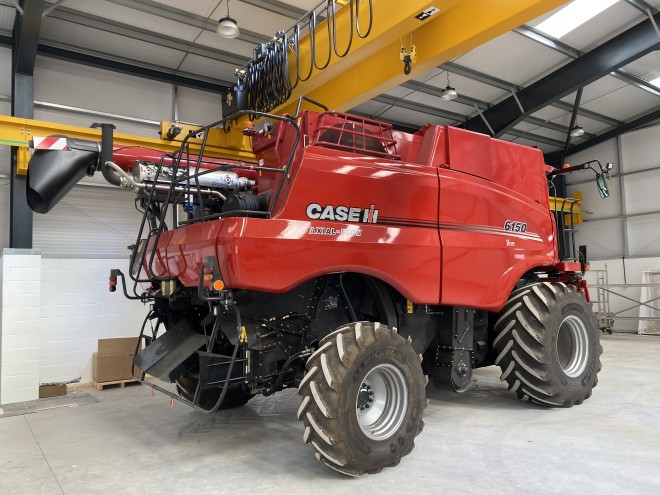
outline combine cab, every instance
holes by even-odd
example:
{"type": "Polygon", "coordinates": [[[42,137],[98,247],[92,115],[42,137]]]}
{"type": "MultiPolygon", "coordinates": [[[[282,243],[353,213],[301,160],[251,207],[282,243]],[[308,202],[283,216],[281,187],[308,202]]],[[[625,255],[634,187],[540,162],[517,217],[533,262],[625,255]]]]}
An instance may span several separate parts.
{"type": "MultiPolygon", "coordinates": [[[[582,273],[586,260],[565,263],[558,259],[555,221],[548,204],[547,171],[541,151],[451,127],[428,125],[411,134],[396,131],[388,124],[327,110],[298,112],[294,117],[257,114],[268,119],[260,130],[246,126],[257,159],[254,163],[220,160],[186,154],[188,135],[177,155],[117,160],[107,142],[99,159],[97,147],[72,142],[68,151],[35,152],[30,168],[31,205],[44,212],[79,178],[100,166],[111,183],[134,190],[144,219],[132,250],[130,274],[112,271],[111,289],[120,284],[126,296],[151,303],[140,334],[144,349],[134,359],[143,380],[146,373],[177,385],[175,398],[205,413],[245,404],[257,394],[269,395],[294,386],[302,397],[298,417],[304,424],[304,440],[329,467],[350,475],[379,472],[413,450],[415,437],[422,431],[426,381],[462,392],[473,386],[473,369],[497,364],[502,370],[502,378],[519,398],[546,406],[569,407],[590,397],[600,366],[599,333],[582,273]],[[70,165],[63,178],[47,180],[43,172],[54,163],[70,165]]],[[[209,129],[227,124],[223,120],[198,131],[204,136],[209,129]]],[[[144,383],[171,395],[156,384],[144,383]]]]}

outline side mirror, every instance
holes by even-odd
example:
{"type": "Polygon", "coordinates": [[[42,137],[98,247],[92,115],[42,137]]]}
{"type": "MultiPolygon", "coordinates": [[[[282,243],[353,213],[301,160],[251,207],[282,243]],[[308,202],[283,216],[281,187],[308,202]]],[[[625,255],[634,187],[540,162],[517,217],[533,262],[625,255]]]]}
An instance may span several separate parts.
{"type": "Polygon", "coordinates": [[[599,194],[602,199],[606,198],[609,196],[609,192],[606,181],[606,175],[603,173],[597,173],[596,181],[598,189],[599,194]]]}

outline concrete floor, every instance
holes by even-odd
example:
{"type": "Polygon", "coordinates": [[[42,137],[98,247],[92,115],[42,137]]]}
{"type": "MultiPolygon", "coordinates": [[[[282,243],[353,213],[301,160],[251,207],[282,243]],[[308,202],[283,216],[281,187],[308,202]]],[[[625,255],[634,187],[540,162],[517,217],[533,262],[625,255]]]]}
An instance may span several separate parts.
{"type": "Polygon", "coordinates": [[[151,398],[147,388],[137,385],[123,389],[82,390],[95,396],[100,402],[79,407],[54,409],[0,419],[0,494],[214,494],[227,493],[348,494],[363,493],[560,494],[660,494],[660,338],[618,334],[603,337],[603,369],[592,399],[570,409],[547,409],[518,401],[501,383],[497,368],[478,370],[479,386],[462,395],[430,388],[425,431],[418,437],[416,449],[396,468],[354,479],[339,475],[315,460],[312,449],[302,443],[303,426],[294,418],[300,400],[293,390],[268,398],[257,398],[243,408],[205,416],[177,402],[170,411],[167,398],[161,395],[151,398]]]}

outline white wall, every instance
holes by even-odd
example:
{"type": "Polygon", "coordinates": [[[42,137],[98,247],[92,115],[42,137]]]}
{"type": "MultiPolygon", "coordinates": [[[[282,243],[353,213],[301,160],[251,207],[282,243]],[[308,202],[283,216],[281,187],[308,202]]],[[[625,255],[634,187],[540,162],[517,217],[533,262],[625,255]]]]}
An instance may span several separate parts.
{"type": "MultiPolygon", "coordinates": [[[[591,285],[596,283],[596,271],[607,268],[610,284],[641,284],[643,271],[660,269],[660,139],[660,124],[621,135],[619,140],[613,139],[569,157],[569,163],[578,164],[593,159],[599,159],[602,163],[611,162],[615,164],[612,178],[608,183],[611,196],[603,200],[598,195],[593,172],[588,171],[572,174],[567,179],[569,196],[578,190],[583,192],[585,209],[592,213],[585,215],[585,223],[577,226],[576,245],[587,244],[592,271],[587,273],[587,280],[591,285]]],[[[611,312],[616,313],[635,304],[619,296],[610,293],[611,312]]],[[[610,288],[616,292],[639,302],[641,287],[610,288]]],[[[615,330],[637,331],[638,320],[615,320],[615,330]]],[[[639,316],[639,306],[619,316],[639,316]]],[[[592,290],[592,298],[597,299],[596,291],[592,290]]],[[[660,303],[655,302],[656,307],[660,307],[660,303]]]]}
{"type": "MultiPolygon", "coordinates": [[[[597,270],[607,270],[608,284],[642,284],[642,272],[652,270],[660,270],[660,258],[654,257],[652,258],[614,259],[594,261],[590,264],[591,270],[586,273],[586,279],[589,285],[597,285],[597,270]],[[625,265],[625,277],[624,274],[624,263],[625,265]]],[[[610,306],[611,312],[616,313],[636,305],[634,303],[615,294],[610,294],[610,306]]],[[[611,287],[609,290],[640,302],[641,287],[629,287],[625,288],[611,287]]],[[[637,332],[638,326],[638,320],[627,320],[615,320],[614,330],[637,332]]],[[[622,313],[617,316],[639,317],[639,306],[622,313]]],[[[590,292],[593,301],[597,300],[598,296],[596,289],[591,287],[590,292]]],[[[660,302],[656,301],[651,304],[660,309],[660,302]]],[[[594,302],[594,312],[598,307],[594,302]]]]}
{"type": "Polygon", "coordinates": [[[598,195],[593,172],[587,171],[571,174],[567,178],[569,196],[579,189],[584,195],[584,208],[592,213],[585,215],[585,223],[578,226],[576,238],[578,244],[587,244],[591,259],[650,257],[660,257],[660,138],[660,124],[624,134],[620,138],[620,150],[617,140],[613,139],[569,157],[569,163],[578,164],[593,159],[614,163],[612,179],[608,181],[610,197],[601,200],[598,195]]]}
{"type": "MultiPolygon", "coordinates": [[[[141,216],[134,208],[134,195],[120,189],[85,185],[78,185],[47,215],[34,214],[34,249],[41,254],[41,281],[39,287],[40,313],[38,320],[38,379],[40,383],[66,381],[80,377],[82,382],[91,382],[91,355],[97,348],[97,338],[136,336],[147,310],[140,302],[126,300],[120,291],[108,293],[108,278],[110,269],[119,268],[127,274],[129,251],[125,248],[134,242],[141,216]]],[[[38,56],[35,72],[35,119],[64,124],[88,127],[94,122],[107,122],[115,124],[119,132],[158,138],[156,121],[173,119],[175,105],[179,120],[205,124],[221,119],[221,95],[188,88],[178,88],[174,106],[172,85],[38,56]],[[101,115],[97,112],[119,115],[123,118],[101,115]],[[53,104],[67,107],[54,109],[53,104]]],[[[9,246],[9,179],[0,177],[0,248],[9,246]]],[[[0,47],[0,97],[11,96],[11,50],[0,47]]],[[[10,171],[10,147],[0,146],[0,174],[8,175],[10,171]]],[[[6,383],[17,382],[21,365],[12,365],[1,374],[6,383]]],[[[10,102],[0,101],[0,115],[10,115],[10,102]]]]}
{"type": "Polygon", "coordinates": [[[141,324],[148,310],[141,302],[127,302],[120,290],[111,294],[108,290],[108,279],[111,268],[120,268],[124,273],[128,273],[128,259],[76,259],[42,258],[40,341],[40,358],[39,369],[41,382],[59,382],[80,376],[83,383],[92,381],[91,356],[97,349],[97,338],[108,338],[137,336],[141,324]]]}
{"type": "Polygon", "coordinates": [[[0,258],[1,273],[0,277],[0,404],[5,404],[33,400],[38,398],[39,373],[39,341],[40,337],[39,324],[41,309],[40,293],[41,257],[38,253],[30,250],[21,250],[3,249],[0,258]]]}

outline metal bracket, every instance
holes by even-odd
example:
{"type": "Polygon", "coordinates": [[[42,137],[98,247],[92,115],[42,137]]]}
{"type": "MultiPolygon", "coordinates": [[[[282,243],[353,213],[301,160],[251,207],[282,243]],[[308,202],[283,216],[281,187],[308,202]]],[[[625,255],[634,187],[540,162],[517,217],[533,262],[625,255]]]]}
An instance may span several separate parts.
{"type": "Polygon", "coordinates": [[[479,107],[475,104],[473,104],[474,107],[477,111],[479,115],[488,129],[492,137],[495,133],[493,129],[489,123],[479,107]]]}
{"type": "Polygon", "coordinates": [[[477,383],[472,379],[473,357],[473,335],[475,310],[464,308],[454,308],[452,344],[453,349],[452,360],[451,383],[452,389],[456,392],[463,392],[471,388],[477,383]]]}
{"type": "Polygon", "coordinates": [[[452,309],[452,324],[451,345],[441,345],[436,348],[433,373],[434,385],[439,386],[445,386],[449,383],[455,392],[465,392],[475,385],[476,381],[472,379],[472,372],[474,361],[474,351],[473,347],[474,339],[474,321],[476,310],[459,307],[452,309]]]}
{"type": "Polygon", "coordinates": [[[18,1],[19,0],[11,0],[16,9],[19,13],[21,15],[23,15],[23,10],[18,1]]]}
{"type": "Polygon", "coordinates": [[[660,30],[655,20],[652,12],[651,9],[647,9],[646,12],[658,36],[660,39],[660,30]]]}
{"type": "Polygon", "coordinates": [[[521,112],[522,115],[523,113],[524,115],[525,111],[514,89],[510,89],[511,93],[519,108],[521,112]]]}

